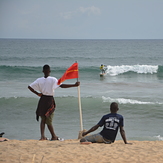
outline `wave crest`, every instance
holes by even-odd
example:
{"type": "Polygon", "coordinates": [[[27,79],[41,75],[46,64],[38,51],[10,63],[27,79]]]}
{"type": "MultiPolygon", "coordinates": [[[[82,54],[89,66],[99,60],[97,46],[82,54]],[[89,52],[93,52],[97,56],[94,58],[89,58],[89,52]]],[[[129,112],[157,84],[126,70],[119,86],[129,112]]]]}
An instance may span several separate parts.
{"type": "Polygon", "coordinates": [[[157,104],[161,104],[163,103],[155,102],[145,102],[131,99],[119,98],[115,99],[108,97],[106,97],[102,96],[103,102],[116,102],[120,104],[145,104],[143,105],[148,104],[153,104],[151,105],[157,104]]]}
{"type": "Polygon", "coordinates": [[[126,65],[116,66],[112,66],[108,65],[107,68],[107,73],[111,76],[117,76],[115,75],[123,74],[129,72],[134,72],[140,74],[149,74],[147,73],[152,74],[157,73],[158,69],[159,66],[157,64],[156,66],[150,65],[126,65]]]}

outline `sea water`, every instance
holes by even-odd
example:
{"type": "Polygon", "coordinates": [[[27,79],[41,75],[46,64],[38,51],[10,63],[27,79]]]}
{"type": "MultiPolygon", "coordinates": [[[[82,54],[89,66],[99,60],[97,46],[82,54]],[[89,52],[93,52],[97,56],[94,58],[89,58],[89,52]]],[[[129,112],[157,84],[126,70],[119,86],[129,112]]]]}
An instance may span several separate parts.
{"type": "MultiPolygon", "coordinates": [[[[79,81],[81,82],[80,89],[83,125],[84,129],[88,129],[97,124],[103,115],[110,112],[109,107],[112,101],[118,102],[120,110],[117,113],[124,115],[124,126],[128,140],[163,140],[163,134],[162,126],[163,122],[163,40],[67,40],[33,39],[0,39],[0,132],[5,132],[4,136],[10,139],[16,139],[20,140],[29,139],[40,139],[39,123],[35,119],[35,113],[39,97],[29,91],[27,87],[31,83],[36,79],[43,76],[42,68],[45,63],[51,65],[51,75],[59,79],[64,73],[67,68],[77,61],[79,64],[79,81]],[[100,71],[99,66],[104,63],[107,67],[106,76],[100,77],[100,71]]],[[[80,130],[80,121],[78,101],[78,88],[59,88],[55,90],[56,109],[53,124],[57,136],[67,139],[76,139],[80,130]]],[[[75,83],[77,79],[70,79],[63,83],[75,83]]],[[[49,137],[51,136],[46,128],[46,136],[49,137]]],[[[121,139],[120,134],[118,134],[117,139],[121,139]]],[[[99,132],[102,128],[99,128],[95,133],[99,132]]]]}

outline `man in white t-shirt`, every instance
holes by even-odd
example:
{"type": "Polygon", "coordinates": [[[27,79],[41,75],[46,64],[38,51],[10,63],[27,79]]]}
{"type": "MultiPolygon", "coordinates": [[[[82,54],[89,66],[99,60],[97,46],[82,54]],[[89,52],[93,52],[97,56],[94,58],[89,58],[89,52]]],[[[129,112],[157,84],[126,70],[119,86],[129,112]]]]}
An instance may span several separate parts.
{"type": "Polygon", "coordinates": [[[53,125],[52,124],[52,120],[54,115],[54,111],[56,106],[54,98],[54,90],[59,87],[64,88],[76,87],[80,85],[80,82],[76,82],[75,84],[62,84],[58,85],[58,81],[55,77],[51,77],[50,74],[50,66],[48,65],[44,65],[43,68],[44,77],[39,78],[37,79],[32,83],[28,86],[28,89],[40,97],[40,100],[39,100],[36,112],[36,117],[37,121],[39,120],[39,116],[41,117],[41,121],[40,126],[41,136],[40,140],[44,140],[48,139],[46,138],[44,133],[45,131],[45,124],[47,124],[47,126],[51,134],[51,140],[59,140],[59,137],[57,137],[54,131],[53,125]]]}

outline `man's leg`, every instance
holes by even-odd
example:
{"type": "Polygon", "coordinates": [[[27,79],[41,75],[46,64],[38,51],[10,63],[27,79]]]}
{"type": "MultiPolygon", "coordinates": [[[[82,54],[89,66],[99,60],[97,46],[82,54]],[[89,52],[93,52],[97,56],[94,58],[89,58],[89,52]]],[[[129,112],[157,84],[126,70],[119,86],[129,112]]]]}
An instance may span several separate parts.
{"type": "Polygon", "coordinates": [[[83,138],[80,140],[81,145],[82,144],[91,144],[93,143],[86,140],[88,139],[83,138]]]}
{"type": "Polygon", "coordinates": [[[58,138],[55,133],[54,130],[52,123],[51,125],[47,125],[48,128],[51,134],[51,138],[52,136],[51,140],[57,140],[58,138]]]}
{"type": "Polygon", "coordinates": [[[91,135],[85,137],[80,140],[81,144],[85,144],[96,143],[104,143],[104,140],[102,136],[98,133],[99,134],[95,134],[91,135]]]}
{"type": "Polygon", "coordinates": [[[41,139],[39,140],[46,140],[48,138],[46,138],[44,133],[45,131],[45,118],[43,118],[41,117],[40,129],[41,133],[41,139]]]}
{"type": "Polygon", "coordinates": [[[46,123],[49,130],[51,134],[51,140],[57,140],[58,138],[55,133],[54,130],[52,123],[53,117],[54,117],[54,113],[53,113],[48,117],[46,119],[46,123]]]}

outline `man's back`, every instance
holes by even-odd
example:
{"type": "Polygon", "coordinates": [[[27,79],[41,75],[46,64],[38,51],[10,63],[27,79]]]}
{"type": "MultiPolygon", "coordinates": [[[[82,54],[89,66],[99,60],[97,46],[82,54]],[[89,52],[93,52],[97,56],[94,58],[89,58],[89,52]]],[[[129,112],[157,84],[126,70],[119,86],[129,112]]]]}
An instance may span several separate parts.
{"type": "Polygon", "coordinates": [[[121,125],[123,128],[124,123],[123,125],[123,116],[119,114],[115,113],[109,113],[111,114],[104,115],[101,119],[98,124],[100,127],[104,126],[102,131],[100,133],[105,139],[110,140],[114,142],[115,139],[118,131],[118,129],[121,125]]]}
{"type": "Polygon", "coordinates": [[[55,90],[58,86],[59,88],[59,85],[57,85],[58,80],[54,77],[48,76],[47,78],[43,77],[39,78],[31,84],[29,85],[34,89],[40,91],[41,93],[45,95],[49,95],[53,96],[54,94],[54,88],[55,90]]]}

